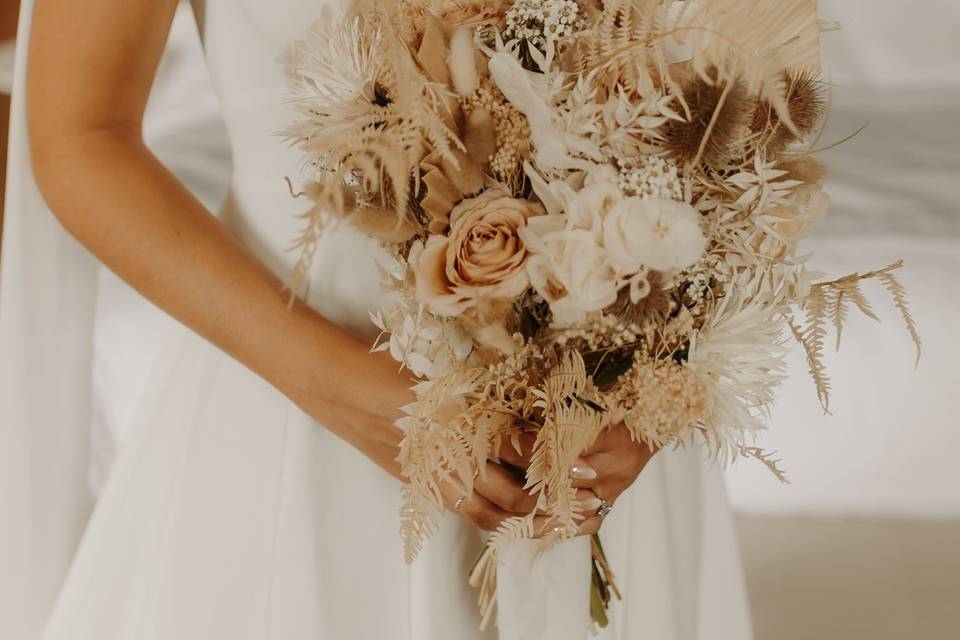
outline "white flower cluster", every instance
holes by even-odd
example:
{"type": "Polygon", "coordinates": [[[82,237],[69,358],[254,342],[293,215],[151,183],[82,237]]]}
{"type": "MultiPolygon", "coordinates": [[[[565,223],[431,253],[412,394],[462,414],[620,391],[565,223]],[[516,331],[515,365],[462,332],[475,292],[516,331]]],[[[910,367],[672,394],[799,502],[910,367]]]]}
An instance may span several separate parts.
{"type": "Polygon", "coordinates": [[[713,254],[707,254],[697,263],[679,273],[674,282],[685,282],[686,286],[683,292],[688,304],[692,305],[691,311],[696,314],[701,312],[704,304],[715,289],[726,290],[731,282],[733,275],[733,268],[718,256],[713,254]]]}
{"type": "Polygon", "coordinates": [[[675,161],[652,155],[645,155],[640,157],[639,161],[624,161],[620,165],[619,187],[626,195],[656,198],[667,200],[684,200],[683,181],[679,174],[679,168],[675,161]]]}
{"type": "Polygon", "coordinates": [[[436,378],[458,363],[466,362],[473,348],[471,337],[457,323],[424,311],[423,307],[417,307],[407,300],[402,300],[385,310],[372,315],[373,323],[388,337],[375,347],[374,351],[389,351],[392,357],[410,370],[414,375],[436,378]]]}
{"type": "Polygon", "coordinates": [[[527,264],[531,284],[550,305],[555,324],[560,326],[583,323],[588,313],[600,311],[615,302],[621,288],[629,286],[631,300],[635,303],[649,294],[648,270],[668,272],[689,267],[701,259],[707,243],[700,227],[701,216],[688,204],[674,200],[625,196],[617,185],[617,172],[610,166],[597,166],[588,172],[583,187],[576,191],[565,181],[546,182],[532,174],[534,190],[547,207],[548,215],[530,217],[520,234],[530,252],[527,264]]]}
{"type": "Polygon", "coordinates": [[[577,26],[579,9],[578,3],[574,0],[517,0],[506,15],[507,28],[504,36],[509,40],[523,40],[535,47],[542,47],[549,40],[555,41],[570,35],[577,26]]]}

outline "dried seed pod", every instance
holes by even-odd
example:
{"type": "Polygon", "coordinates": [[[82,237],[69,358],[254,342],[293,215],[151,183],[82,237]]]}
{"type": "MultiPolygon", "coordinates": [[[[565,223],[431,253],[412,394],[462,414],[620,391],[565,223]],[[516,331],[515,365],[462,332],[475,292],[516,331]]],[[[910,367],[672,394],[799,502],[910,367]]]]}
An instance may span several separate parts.
{"type": "Polygon", "coordinates": [[[775,110],[768,103],[761,101],[755,107],[751,123],[751,129],[757,137],[759,145],[770,154],[781,153],[790,143],[799,141],[814,131],[825,113],[827,104],[823,83],[815,73],[804,71],[796,73],[786,72],[785,79],[787,89],[786,102],[790,117],[800,136],[798,136],[783,124],[775,110]]]}
{"type": "Polygon", "coordinates": [[[670,157],[682,165],[687,165],[695,161],[714,167],[720,167],[735,159],[741,151],[746,127],[750,114],[750,102],[743,84],[736,81],[712,82],[698,76],[688,81],[683,88],[683,96],[690,113],[689,119],[683,122],[671,120],[664,127],[664,145],[670,157]]]}

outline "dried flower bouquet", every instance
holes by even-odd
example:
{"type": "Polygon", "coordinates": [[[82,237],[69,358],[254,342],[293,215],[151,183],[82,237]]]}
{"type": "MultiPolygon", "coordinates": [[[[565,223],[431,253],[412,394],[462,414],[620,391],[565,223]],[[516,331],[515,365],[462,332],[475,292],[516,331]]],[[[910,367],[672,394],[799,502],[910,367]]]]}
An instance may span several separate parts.
{"type": "MultiPolygon", "coordinates": [[[[452,483],[468,495],[481,464],[525,430],[536,437],[526,484],[554,525],[542,536],[545,547],[572,537],[584,516],[566,471],[604,428],[625,422],[634,438],[653,447],[701,446],[724,462],[741,455],[758,459],[783,480],[775,459],[753,443],[785,372],[784,358],[791,336],[805,351],[820,400],[827,410],[830,386],[821,359],[829,327],[839,336],[851,306],[875,319],[860,282],[876,278],[889,290],[919,351],[920,340],[894,272],[900,265],[820,283],[795,246],[830,206],[813,148],[827,107],[827,92],[819,74],[819,27],[814,0],[354,0],[343,12],[327,8],[308,36],[289,50],[289,79],[298,120],[285,133],[303,149],[308,177],[304,191],[313,201],[301,241],[300,276],[306,272],[317,239],[327,226],[343,221],[382,241],[390,257],[383,269],[390,304],[374,317],[384,334],[379,344],[417,377],[416,402],[408,408],[400,460],[407,481],[401,531],[409,561],[436,527],[443,482],[452,483]]],[[[489,549],[535,535],[533,515],[508,520],[490,537],[489,549]]],[[[602,622],[610,592],[602,549],[595,545],[595,618],[602,622]]],[[[485,616],[493,603],[489,553],[473,576],[483,587],[485,616]]]]}

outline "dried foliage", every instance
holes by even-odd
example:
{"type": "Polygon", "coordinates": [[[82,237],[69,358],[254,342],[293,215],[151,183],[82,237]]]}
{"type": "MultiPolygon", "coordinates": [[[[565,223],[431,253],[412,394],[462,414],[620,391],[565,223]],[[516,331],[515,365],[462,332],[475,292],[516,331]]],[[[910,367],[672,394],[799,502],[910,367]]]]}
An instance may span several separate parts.
{"type": "Polygon", "coordinates": [[[697,76],[683,87],[683,95],[689,115],[682,121],[672,120],[663,128],[664,146],[671,157],[683,165],[695,164],[702,160],[706,165],[720,168],[739,158],[746,136],[745,128],[749,116],[748,109],[749,102],[744,85],[736,81],[719,82],[713,78],[707,79],[697,76]]]}
{"type": "Polygon", "coordinates": [[[785,73],[787,110],[795,127],[795,132],[786,127],[771,105],[763,101],[758,102],[752,117],[751,128],[757,139],[757,145],[764,149],[768,155],[780,153],[786,149],[789,144],[802,141],[806,135],[813,133],[825,114],[827,105],[823,81],[811,71],[801,71],[794,73],[785,73]]]}
{"type": "Polygon", "coordinates": [[[754,459],[764,464],[776,478],[785,484],[789,484],[789,480],[785,472],[779,467],[780,459],[774,457],[777,452],[769,452],[758,447],[745,446],[741,446],[740,451],[742,456],[754,459]]]}
{"type": "MultiPolygon", "coordinates": [[[[816,132],[828,107],[819,71],[819,33],[814,0],[455,0],[354,0],[346,12],[327,9],[305,39],[291,48],[288,65],[295,122],[284,132],[303,152],[305,183],[297,195],[309,198],[297,272],[304,275],[326,226],[342,219],[383,244],[384,307],[373,319],[383,333],[375,349],[387,351],[420,380],[400,425],[405,431],[399,461],[406,481],[400,527],[408,562],[436,529],[446,495],[467,495],[501,445],[531,434],[535,443],[525,481],[547,526],[530,514],[503,521],[469,579],[480,589],[483,620],[493,615],[497,550],[520,540],[538,537],[544,549],[575,535],[584,514],[567,470],[605,429],[627,429],[635,440],[656,448],[697,447],[726,462],[738,456],[755,459],[785,482],[775,456],[754,445],[785,373],[786,342],[791,335],[803,349],[821,406],[828,412],[831,389],[823,354],[832,329],[837,346],[850,329],[851,310],[877,319],[861,283],[876,279],[886,288],[920,354],[921,341],[896,272],[902,264],[819,283],[796,245],[830,209],[822,185],[824,170],[805,139],[816,132]]],[[[592,611],[599,622],[615,590],[603,553],[594,548],[592,611]]]]}

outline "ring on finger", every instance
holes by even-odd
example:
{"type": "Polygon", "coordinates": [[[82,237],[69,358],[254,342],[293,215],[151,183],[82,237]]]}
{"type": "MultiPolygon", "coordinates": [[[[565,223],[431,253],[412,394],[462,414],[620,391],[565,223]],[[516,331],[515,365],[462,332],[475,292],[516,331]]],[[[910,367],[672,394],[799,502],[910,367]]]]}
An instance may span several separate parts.
{"type": "Polygon", "coordinates": [[[460,510],[467,498],[467,494],[461,494],[456,500],[453,505],[452,509],[455,513],[460,510]]]}
{"type": "Polygon", "coordinates": [[[612,505],[606,501],[603,497],[599,495],[595,488],[590,488],[591,492],[600,500],[600,504],[596,511],[596,516],[600,518],[605,518],[612,510],[612,505]]]}

